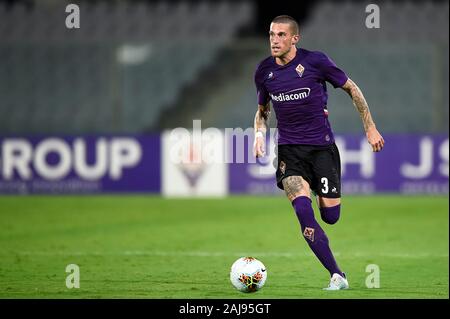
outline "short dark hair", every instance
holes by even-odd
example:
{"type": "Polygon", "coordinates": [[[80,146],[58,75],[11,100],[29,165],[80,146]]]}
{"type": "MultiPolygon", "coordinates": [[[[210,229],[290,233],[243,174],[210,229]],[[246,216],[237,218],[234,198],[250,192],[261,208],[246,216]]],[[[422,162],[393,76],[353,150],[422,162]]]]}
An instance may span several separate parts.
{"type": "Polygon", "coordinates": [[[297,21],[292,17],[288,15],[279,15],[272,20],[272,23],[282,23],[289,24],[294,35],[300,34],[299,33],[299,25],[297,21]]]}

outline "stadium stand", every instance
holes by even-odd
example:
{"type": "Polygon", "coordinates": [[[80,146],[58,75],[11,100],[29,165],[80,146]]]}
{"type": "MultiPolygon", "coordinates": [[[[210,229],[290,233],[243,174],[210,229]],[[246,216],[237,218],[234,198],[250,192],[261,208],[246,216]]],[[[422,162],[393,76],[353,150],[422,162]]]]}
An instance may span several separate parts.
{"type": "Polygon", "coordinates": [[[175,101],[181,88],[195,79],[200,70],[209,66],[220,49],[230,41],[238,30],[252,21],[253,6],[250,2],[208,1],[189,3],[183,1],[171,3],[163,1],[133,4],[126,2],[84,2],[80,7],[81,15],[81,28],[70,30],[65,27],[65,7],[60,4],[44,5],[39,2],[31,7],[20,2],[9,6],[0,2],[0,91],[0,112],[8,115],[0,117],[0,125],[2,133],[59,133],[138,132],[154,126],[160,112],[175,101]]]}
{"type": "MultiPolygon", "coordinates": [[[[268,55],[267,37],[242,38],[238,30],[252,24],[255,17],[255,2],[236,1],[160,2],[136,2],[86,1],[81,7],[81,28],[76,30],[65,29],[65,8],[55,1],[53,5],[16,3],[9,5],[0,2],[0,113],[0,131],[4,134],[29,133],[93,133],[112,132],[139,133],[180,126],[190,127],[194,118],[201,118],[206,126],[225,127],[251,127],[256,105],[253,73],[258,61],[268,55]]],[[[403,2],[384,1],[380,3],[381,29],[365,28],[366,4],[358,1],[333,2],[321,1],[316,5],[302,31],[301,47],[325,52],[359,84],[367,98],[378,124],[386,132],[447,132],[449,103],[448,88],[448,37],[449,5],[447,1],[403,2]]],[[[346,94],[330,87],[329,96],[330,119],[336,132],[361,132],[361,123],[346,94]]]]}
{"type": "MultiPolygon", "coordinates": [[[[366,14],[365,9],[366,5],[357,1],[333,2],[324,1],[315,7],[310,19],[301,28],[301,47],[325,52],[360,85],[368,101],[377,123],[384,132],[448,132],[449,97],[447,88],[449,83],[448,74],[448,28],[449,2],[384,2],[380,5],[381,19],[380,29],[368,29],[365,25],[366,14]]],[[[267,37],[256,41],[242,40],[238,39],[228,47],[238,57],[234,63],[241,63],[241,70],[228,69],[228,74],[222,74],[224,85],[218,90],[202,90],[209,94],[197,98],[198,104],[194,118],[201,118],[207,126],[224,127],[251,127],[256,107],[255,89],[253,82],[253,75],[257,62],[269,55],[267,37]]],[[[343,133],[355,133],[362,132],[362,126],[359,117],[346,93],[340,90],[334,90],[329,84],[329,103],[330,119],[336,132],[343,133]]],[[[182,126],[193,125],[187,120],[175,120],[171,123],[166,123],[165,127],[177,126],[181,121],[182,126]]],[[[204,80],[192,87],[198,90],[208,81],[204,80]]],[[[189,99],[185,96],[173,108],[181,109],[182,101],[189,99]]],[[[271,126],[275,126],[274,116],[271,121],[271,126]]]]}

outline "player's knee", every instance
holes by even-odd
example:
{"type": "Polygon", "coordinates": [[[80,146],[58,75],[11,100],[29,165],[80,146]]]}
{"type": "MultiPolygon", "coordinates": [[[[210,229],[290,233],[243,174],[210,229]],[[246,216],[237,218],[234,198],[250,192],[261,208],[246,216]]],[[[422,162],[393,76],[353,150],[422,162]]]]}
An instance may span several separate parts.
{"type": "Polygon", "coordinates": [[[291,202],[292,202],[299,197],[308,197],[309,199],[310,193],[310,187],[307,181],[300,176],[287,176],[289,177],[285,177],[282,181],[282,184],[285,191],[286,195],[291,202]]]}
{"type": "Polygon", "coordinates": [[[321,217],[324,222],[328,224],[334,224],[339,220],[340,216],[340,204],[335,206],[329,207],[321,207],[320,209],[321,217]]]}

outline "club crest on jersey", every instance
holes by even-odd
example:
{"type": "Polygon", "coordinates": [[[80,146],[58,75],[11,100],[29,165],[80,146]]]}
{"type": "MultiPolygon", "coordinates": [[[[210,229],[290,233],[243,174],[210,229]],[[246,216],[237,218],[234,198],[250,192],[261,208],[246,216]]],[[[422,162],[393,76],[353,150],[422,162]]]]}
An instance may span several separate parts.
{"type": "Polygon", "coordinates": [[[297,69],[295,69],[297,73],[300,76],[298,77],[302,77],[303,73],[305,69],[300,63],[296,68],[297,69]]]}
{"type": "Polygon", "coordinates": [[[272,79],[274,75],[273,72],[270,72],[268,75],[268,79],[272,79]]]}

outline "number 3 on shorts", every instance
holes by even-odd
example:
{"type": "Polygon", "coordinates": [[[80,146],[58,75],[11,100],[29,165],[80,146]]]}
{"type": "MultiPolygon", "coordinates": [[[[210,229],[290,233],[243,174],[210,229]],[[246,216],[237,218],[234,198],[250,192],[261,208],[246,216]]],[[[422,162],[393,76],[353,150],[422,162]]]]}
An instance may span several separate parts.
{"type": "Polygon", "coordinates": [[[322,177],[321,180],[322,185],[323,183],[323,188],[321,189],[322,193],[326,194],[326,192],[327,194],[329,190],[328,183],[328,179],[326,177],[322,177]]]}

